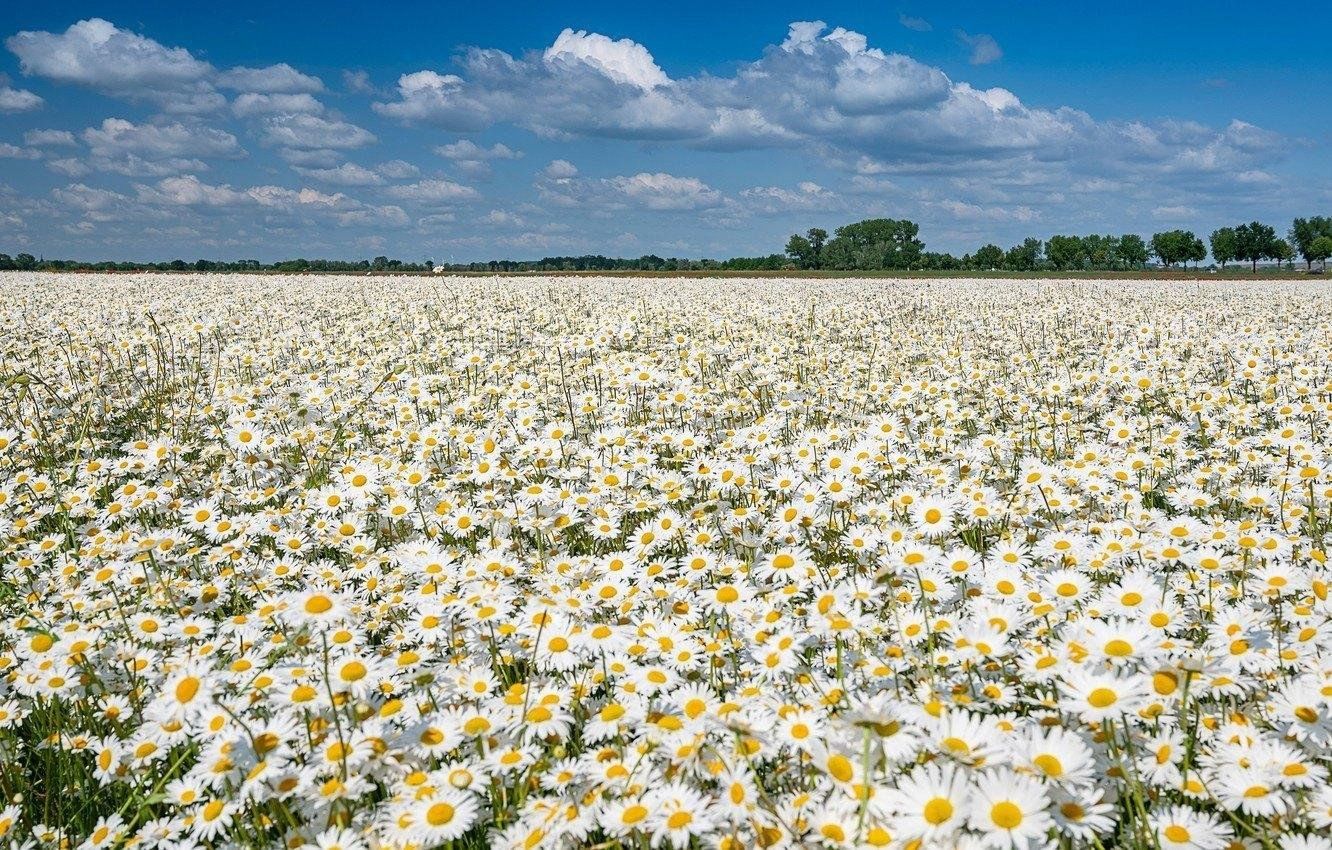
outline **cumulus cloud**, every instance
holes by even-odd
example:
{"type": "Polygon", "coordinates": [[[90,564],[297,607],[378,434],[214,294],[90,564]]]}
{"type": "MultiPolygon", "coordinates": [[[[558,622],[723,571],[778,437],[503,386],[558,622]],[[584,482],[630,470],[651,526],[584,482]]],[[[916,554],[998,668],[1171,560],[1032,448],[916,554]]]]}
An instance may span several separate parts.
{"type": "Polygon", "coordinates": [[[49,129],[45,130],[32,130],[25,133],[24,138],[25,144],[32,146],[55,147],[66,146],[76,146],[77,142],[71,132],[64,130],[49,129]]]}
{"type": "Polygon", "coordinates": [[[761,186],[744,189],[740,193],[741,200],[753,211],[768,214],[780,214],[788,212],[831,209],[840,205],[840,199],[836,193],[812,181],[802,181],[793,189],[776,186],[761,186]]]}
{"type": "Polygon", "coordinates": [[[152,100],[175,112],[199,112],[219,108],[226,99],[216,92],[212,80],[216,70],[183,48],[166,47],[152,39],[124,30],[102,18],[92,18],[74,23],[62,33],[39,31],[21,31],[5,40],[7,48],[17,56],[23,73],[61,83],[83,85],[128,98],[152,100]]]}
{"type": "Polygon", "coordinates": [[[223,207],[250,203],[255,200],[248,192],[237,190],[228,185],[212,185],[204,183],[192,174],[183,176],[164,178],[154,185],[139,184],[135,186],[140,201],[152,205],[165,205],[223,207]]]}
{"type": "Polygon", "coordinates": [[[225,157],[238,155],[241,150],[236,138],[225,131],[202,125],[188,125],[178,122],[163,124],[137,124],[121,118],[106,118],[99,127],[88,127],[81,135],[93,154],[109,156],[128,151],[155,157],[187,155],[225,157]]]}
{"type": "MultiPolygon", "coordinates": [[[[136,184],[134,202],[141,207],[151,209],[174,208],[233,213],[248,208],[292,215],[321,217],[340,226],[363,225],[369,223],[385,226],[400,227],[410,222],[407,214],[399,206],[369,204],[340,192],[330,193],[307,187],[297,189],[269,184],[238,188],[225,184],[208,184],[194,175],[182,175],[163,179],[151,184],[136,184]]],[[[104,197],[84,191],[86,186],[74,196],[89,203],[106,205],[128,201],[124,196],[104,197]]]]}
{"type": "Polygon", "coordinates": [[[197,60],[184,48],[168,48],[151,39],[120,29],[105,19],[93,18],[77,22],[61,34],[39,31],[22,31],[6,39],[6,47],[18,57],[23,74],[44,77],[57,82],[81,84],[121,92],[136,87],[158,88],[180,86],[201,81],[214,71],[208,63],[197,60]]]}
{"type": "Polygon", "coordinates": [[[18,57],[22,73],[59,83],[82,85],[122,98],[154,102],[166,111],[183,114],[206,114],[223,108],[227,101],[219,88],[263,95],[306,95],[323,90],[323,82],[284,63],[257,68],[239,66],[220,70],[181,47],[170,47],[98,17],[75,22],[62,33],[23,30],[5,40],[6,47],[18,57]]]}
{"type": "Polygon", "coordinates": [[[359,148],[374,143],[377,139],[370,131],[340,119],[332,119],[310,114],[285,114],[265,119],[260,139],[266,144],[300,150],[338,150],[359,148]]]}
{"type": "MultiPolygon", "coordinates": [[[[669,78],[642,44],[579,31],[564,31],[547,50],[518,57],[493,49],[467,48],[449,71],[426,69],[400,76],[394,97],[373,104],[380,115],[411,123],[429,123],[460,132],[474,132],[498,124],[513,124],[556,139],[581,137],[672,142],[696,148],[731,150],[789,147],[803,149],[838,167],[864,174],[867,162],[879,173],[945,173],[986,163],[1019,162],[1035,156],[1050,169],[1214,172],[1223,167],[1250,171],[1280,153],[1258,129],[1098,121],[1075,107],[1031,108],[1016,93],[1000,87],[978,88],[912,58],[871,46],[863,34],[817,21],[791,23],[785,39],[727,74],[669,78]]],[[[977,63],[996,61],[1003,52],[989,35],[959,32],[977,63]]]]}
{"type": "Polygon", "coordinates": [[[63,157],[47,160],[46,165],[48,169],[56,173],[72,178],[80,178],[92,173],[92,168],[82,160],[72,157],[63,157]]]}
{"type": "Polygon", "coordinates": [[[19,112],[32,110],[42,106],[44,99],[29,90],[19,89],[8,86],[0,86],[0,112],[19,112]]]}
{"type": "Polygon", "coordinates": [[[732,74],[669,79],[642,44],[565,30],[544,53],[518,57],[493,49],[470,48],[462,53],[455,73],[426,69],[401,76],[395,98],[374,104],[381,115],[413,123],[429,123],[460,132],[473,132],[498,123],[512,123],[553,138],[590,137],[676,141],[700,148],[735,149],[794,146],[825,152],[867,155],[884,161],[931,160],[941,156],[975,157],[1068,144],[1092,122],[1080,111],[1028,109],[1014,94],[1002,89],[977,89],[915,59],[870,46],[864,34],[814,21],[792,23],[784,41],[765,50],[759,59],[740,64],[732,74]]]}
{"type": "Polygon", "coordinates": [[[321,92],[324,87],[322,81],[316,77],[304,74],[288,64],[280,63],[261,68],[235,67],[222,72],[218,78],[218,85],[238,91],[275,94],[307,94],[321,92]]]}
{"type": "Polygon", "coordinates": [[[37,150],[19,147],[9,143],[0,143],[0,158],[25,159],[39,159],[41,156],[41,152],[37,150]]]}
{"type": "Polygon", "coordinates": [[[568,163],[557,161],[568,169],[553,163],[540,173],[535,185],[541,198],[556,206],[579,207],[603,210],[639,209],[653,211],[681,211],[713,209],[722,206],[725,200],[723,194],[698,178],[678,176],[663,172],[646,172],[602,178],[584,178],[575,176],[576,172],[568,163]]]}
{"type": "Polygon", "coordinates": [[[304,175],[326,183],[345,186],[359,186],[380,185],[384,183],[384,178],[377,172],[351,162],[346,162],[334,168],[320,168],[312,169],[296,167],[296,171],[304,175]]]}
{"type": "Polygon", "coordinates": [[[409,179],[420,174],[420,169],[412,163],[402,160],[391,160],[375,166],[375,171],[385,177],[391,179],[409,179]]]}
{"type": "Polygon", "coordinates": [[[542,171],[542,175],[547,178],[554,180],[566,179],[574,177],[578,174],[578,168],[572,163],[563,159],[557,159],[550,162],[542,171]]]}
{"type": "Polygon", "coordinates": [[[480,161],[496,159],[504,159],[508,160],[520,158],[522,154],[501,143],[497,143],[488,148],[480,146],[470,140],[464,139],[457,142],[436,147],[434,151],[441,156],[454,161],[480,161]]]}
{"type": "Polygon", "coordinates": [[[659,210],[686,210],[708,208],[720,205],[722,198],[720,193],[696,177],[678,177],[670,174],[642,172],[631,176],[611,178],[610,184],[634,203],[648,209],[659,210]]]}
{"type": "Polygon", "coordinates": [[[254,92],[247,92],[238,96],[232,103],[233,113],[239,117],[249,117],[273,114],[317,114],[323,112],[324,108],[322,103],[308,93],[288,94],[266,94],[254,92]]]}
{"type": "Polygon", "coordinates": [[[92,187],[79,182],[65,187],[52,190],[52,196],[56,203],[79,213],[92,220],[105,221],[112,217],[114,211],[123,209],[129,201],[127,197],[114,191],[92,187]]]}
{"type": "Polygon", "coordinates": [[[542,56],[548,64],[580,63],[593,68],[612,80],[645,90],[667,85],[670,81],[644,46],[628,38],[613,40],[600,34],[565,28],[542,56]]]}
{"type": "Polygon", "coordinates": [[[963,30],[958,30],[956,34],[959,40],[970,48],[970,55],[969,60],[972,65],[982,65],[992,63],[1002,58],[1003,52],[996,40],[990,34],[970,34],[963,30]]]}
{"type": "Polygon", "coordinates": [[[521,158],[522,154],[501,143],[497,143],[488,148],[480,146],[468,139],[464,139],[453,143],[436,147],[435,153],[453,162],[455,167],[467,176],[479,179],[487,179],[491,172],[490,162],[494,160],[513,160],[521,158]]]}
{"type": "Polygon", "coordinates": [[[478,198],[480,194],[471,187],[443,179],[426,179],[414,183],[390,187],[386,191],[389,195],[397,199],[425,204],[445,204],[468,201],[478,198]]]}
{"type": "Polygon", "coordinates": [[[549,137],[564,138],[587,135],[632,139],[684,139],[705,132],[708,118],[686,94],[668,81],[644,48],[634,49],[608,39],[568,32],[542,55],[519,59],[499,50],[470,48],[459,59],[463,75],[424,70],[400,76],[395,100],[375,102],[374,109],[384,116],[412,123],[429,123],[454,132],[474,132],[498,122],[512,122],[549,137]]]}
{"type": "Polygon", "coordinates": [[[245,154],[234,135],[218,129],[202,125],[176,122],[157,124],[139,124],[120,118],[106,118],[100,126],[87,128],[80,134],[89,151],[89,164],[96,170],[139,176],[155,176],[207,168],[204,159],[221,158],[236,158],[245,154]]]}

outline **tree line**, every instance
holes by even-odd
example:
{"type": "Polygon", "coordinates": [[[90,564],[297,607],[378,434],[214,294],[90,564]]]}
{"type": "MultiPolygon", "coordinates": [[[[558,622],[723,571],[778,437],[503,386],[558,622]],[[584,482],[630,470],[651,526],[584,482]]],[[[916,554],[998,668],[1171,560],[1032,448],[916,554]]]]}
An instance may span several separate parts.
{"type": "Polygon", "coordinates": [[[13,257],[0,252],[0,270],[87,271],[110,271],[114,272],[159,271],[253,272],[258,271],[287,272],[362,272],[371,271],[394,272],[429,272],[435,267],[429,259],[419,263],[403,261],[382,256],[369,260],[290,259],[267,263],[252,259],[233,260],[229,261],[200,259],[190,262],[179,259],[160,262],[118,261],[90,261],[38,258],[29,253],[19,253],[13,257]]]}
{"type": "MultiPolygon", "coordinates": [[[[1154,258],[1167,268],[1206,261],[1209,246],[1193,231],[1178,229],[1154,233],[1148,241],[1138,234],[1108,235],[1053,235],[1043,242],[1032,236],[1006,250],[992,242],[961,256],[925,251],[915,223],[908,220],[872,219],[837,228],[831,236],[822,228],[812,228],[804,234],[792,234],[785,252],[797,269],[862,270],[914,269],[1031,271],[1044,270],[1131,270],[1144,268],[1154,258]]],[[[1314,262],[1325,263],[1332,254],[1332,218],[1325,216],[1294,219],[1287,238],[1279,238],[1274,227],[1257,221],[1213,230],[1209,240],[1213,260],[1224,269],[1230,262],[1247,261],[1255,273],[1260,260],[1290,266],[1298,254],[1310,270],[1314,262]]]]}
{"type": "Polygon", "coordinates": [[[1209,254],[1222,269],[1232,262],[1247,262],[1255,273],[1259,262],[1270,261],[1291,267],[1298,256],[1310,271],[1316,261],[1323,267],[1332,255],[1332,216],[1296,218],[1283,239],[1272,226],[1257,221],[1219,228],[1211,233],[1207,242],[1191,231],[1179,229],[1154,233],[1149,239],[1130,233],[1119,235],[1053,235],[1044,241],[1032,236],[1006,249],[991,243],[963,255],[926,251],[916,223],[906,219],[870,218],[836,228],[832,234],[817,226],[787,239],[784,253],[719,260],[661,257],[651,253],[637,258],[613,258],[598,254],[545,257],[539,260],[498,260],[464,263],[407,262],[380,255],[371,260],[288,259],[266,264],[254,259],[149,262],[85,261],[38,258],[29,253],[0,254],[0,270],[294,272],[427,272],[437,270],[470,272],[655,271],[905,270],[1008,271],[1016,272],[1094,270],[1119,271],[1144,269],[1153,258],[1167,268],[1205,262],[1209,254]]]}

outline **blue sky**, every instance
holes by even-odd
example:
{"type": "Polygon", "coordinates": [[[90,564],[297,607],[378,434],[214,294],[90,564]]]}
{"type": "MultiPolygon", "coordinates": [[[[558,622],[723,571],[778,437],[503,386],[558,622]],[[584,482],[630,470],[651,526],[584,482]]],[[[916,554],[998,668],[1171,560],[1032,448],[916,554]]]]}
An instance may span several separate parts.
{"type": "Polygon", "coordinates": [[[779,251],[792,231],[883,215],[916,219],[929,248],[959,252],[1059,232],[1143,232],[1185,226],[1200,232],[1258,217],[1285,231],[1292,216],[1332,212],[1331,56],[1322,37],[1332,23],[1327,4],[1017,3],[684,3],[665,4],[435,3],[214,4],[84,3],[5,4],[0,26],[0,250],[87,258],[396,257],[465,260],[593,252],[621,255],[729,256],[779,251]]]}

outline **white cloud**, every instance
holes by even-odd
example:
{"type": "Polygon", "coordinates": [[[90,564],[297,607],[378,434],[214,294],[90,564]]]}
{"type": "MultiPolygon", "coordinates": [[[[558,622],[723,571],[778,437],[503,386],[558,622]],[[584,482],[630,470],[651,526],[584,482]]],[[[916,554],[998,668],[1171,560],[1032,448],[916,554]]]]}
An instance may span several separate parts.
{"type": "Polygon", "coordinates": [[[204,80],[214,70],[208,63],[197,60],[184,48],[168,48],[151,39],[120,29],[105,19],[94,18],[76,22],[63,33],[22,31],[6,39],[6,47],[18,57],[23,74],[43,77],[58,82],[82,84],[106,90],[123,92],[139,87],[156,88],[184,86],[204,80]]]}
{"type": "Polygon", "coordinates": [[[71,178],[80,178],[92,173],[92,168],[78,158],[66,157],[46,161],[47,168],[55,172],[71,178]]]}
{"type": "Polygon", "coordinates": [[[320,92],[324,87],[322,81],[316,77],[304,74],[286,63],[281,63],[261,68],[235,67],[222,72],[218,78],[218,85],[238,91],[275,94],[306,94],[320,92]]]}
{"type": "Polygon", "coordinates": [[[580,62],[592,67],[612,80],[646,90],[666,85],[670,82],[646,48],[630,39],[613,40],[600,34],[565,28],[543,55],[544,61],[551,64],[567,62],[580,62]]]}
{"type": "Polygon", "coordinates": [[[740,192],[741,200],[755,212],[775,214],[805,210],[820,210],[836,208],[839,204],[839,198],[835,193],[812,181],[801,181],[794,190],[776,186],[751,187],[740,192]]]}
{"type": "Polygon", "coordinates": [[[293,215],[323,216],[340,226],[375,224],[397,227],[407,224],[409,219],[401,207],[368,205],[341,192],[329,193],[307,187],[296,189],[274,185],[261,185],[244,188],[203,183],[194,174],[163,179],[152,185],[139,184],[135,186],[138,203],[150,208],[173,207],[221,210],[242,210],[249,207],[293,215]]]}
{"type": "Polygon", "coordinates": [[[32,130],[24,133],[24,140],[27,145],[34,146],[76,146],[77,142],[71,132],[64,130],[49,129],[45,130],[32,130]]]}
{"type": "Polygon", "coordinates": [[[458,161],[480,161],[498,159],[510,160],[520,158],[522,154],[501,143],[497,143],[489,148],[483,148],[470,140],[464,139],[457,142],[433,148],[436,154],[448,159],[458,161]]]}
{"type": "Polygon", "coordinates": [[[4,44],[18,57],[23,74],[63,83],[84,85],[117,97],[155,102],[165,111],[176,114],[211,114],[225,107],[227,99],[217,89],[222,88],[260,94],[287,95],[307,94],[323,90],[323,82],[284,63],[259,68],[241,67],[220,70],[181,47],[169,47],[142,35],[120,28],[106,19],[92,18],[76,22],[61,33],[42,31],[22,31],[8,38],[4,44]]]}
{"type": "Polygon", "coordinates": [[[680,177],[661,172],[655,173],[641,172],[632,176],[611,178],[611,184],[636,204],[652,210],[688,210],[714,207],[721,204],[722,194],[695,177],[680,177]]]}
{"type": "Polygon", "coordinates": [[[963,30],[957,30],[957,38],[971,49],[969,60],[972,65],[982,65],[992,63],[1002,58],[1003,52],[996,40],[990,34],[970,34],[963,30]]]}
{"type": "Polygon", "coordinates": [[[885,160],[937,158],[939,151],[967,156],[1064,142],[1090,120],[1078,112],[1027,109],[1013,94],[1000,89],[978,90],[912,58],[870,47],[864,35],[818,22],[792,23],[785,41],[725,76],[705,75],[672,80],[662,72],[644,46],[581,33],[564,33],[546,53],[517,58],[501,51],[472,48],[462,53],[457,74],[425,70],[401,76],[395,100],[374,104],[381,114],[404,121],[427,122],[458,131],[475,131],[496,123],[513,123],[555,139],[580,136],[681,141],[692,146],[725,149],[802,145],[814,149],[846,149],[885,160]]]}
{"type": "Polygon", "coordinates": [[[297,190],[271,185],[251,187],[245,193],[261,206],[288,209],[312,207],[322,209],[339,209],[358,205],[342,193],[325,193],[307,187],[297,190]]]}
{"type": "Polygon", "coordinates": [[[81,183],[76,183],[52,191],[53,198],[60,204],[85,214],[101,213],[124,204],[130,199],[113,191],[91,187],[81,183]]]}
{"type": "Polygon", "coordinates": [[[201,125],[188,125],[176,122],[165,124],[136,124],[125,119],[106,118],[99,127],[89,127],[82,132],[83,140],[94,154],[112,155],[120,152],[131,151],[151,156],[195,155],[200,156],[227,157],[239,155],[242,151],[235,137],[225,131],[201,125]]]}
{"type": "Polygon", "coordinates": [[[455,167],[464,174],[475,179],[487,179],[491,173],[490,160],[513,160],[521,158],[522,154],[499,142],[488,148],[482,147],[467,138],[453,143],[434,148],[435,153],[453,162],[455,167]]]}
{"type": "Polygon", "coordinates": [[[297,167],[296,170],[301,174],[326,183],[345,186],[357,186],[380,185],[384,183],[384,178],[378,173],[354,163],[346,162],[335,168],[310,169],[297,167]]]}
{"type": "MultiPolygon", "coordinates": [[[[539,175],[535,185],[542,199],[556,206],[589,208],[607,211],[634,208],[653,211],[678,211],[711,209],[723,206],[723,194],[696,177],[682,177],[662,172],[641,172],[636,174],[601,178],[582,178],[571,176],[552,177],[545,173],[539,175]]],[[[568,173],[557,168],[554,173],[568,173]]],[[[546,172],[553,170],[548,165],[546,172]]]]}
{"type": "Polygon", "coordinates": [[[0,158],[27,159],[39,159],[41,156],[41,152],[37,150],[19,147],[9,143],[0,142],[0,158]]]}
{"type": "Polygon", "coordinates": [[[261,138],[267,144],[300,150],[331,149],[339,150],[360,148],[373,143],[378,139],[371,132],[349,122],[308,114],[283,114],[265,119],[261,138]]]}
{"type": "Polygon", "coordinates": [[[324,105],[308,93],[284,94],[267,94],[248,92],[237,96],[232,105],[232,112],[239,117],[250,117],[271,114],[318,114],[324,110],[324,105]]]}
{"type": "Polygon", "coordinates": [[[397,199],[429,204],[461,202],[479,198],[479,194],[474,188],[443,179],[426,179],[411,184],[392,186],[385,190],[387,194],[397,199]]]}
{"type": "Polygon", "coordinates": [[[172,123],[156,124],[137,124],[121,118],[106,118],[99,127],[87,127],[81,134],[90,154],[89,164],[97,170],[140,176],[157,176],[207,168],[203,160],[209,158],[235,158],[245,155],[235,137],[225,131],[197,124],[172,123]]]}
{"type": "Polygon", "coordinates": [[[225,207],[251,203],[255,200],[249,193],[234,189],[228,185],[213,185],[202,183],[194,174],[175,177],[168,177],[151,186],[140,184],[135,187],[140,201],[150,205],[225,207]]]}
{"type": "Polygon", "coordinates": [[[494,209],[479,220],[490,225],[501,227],[520,227],[524,225],[524,220],[519,216],[509,211],[494,209]]]}
{"type": "Polygon", "coordinates": [[[566,179],[574,177],[578,174],[578,168],[566,160],[561,159],[557,159],[550,162],[542,171],[542,175],[553,180],[566,179]]]}
{"type": "Polygon", "coordinates": [[[8,86],[0,86],[0,112],[18,112],[31,110],[39,107],[44,103],[43,98],[28,90],[18,89],[8,86]]]}
{"type": "Polygon", "coordinates": [[[386,178],[393,179],[409,179],[420,174],[420,169],[414,164],[401,160],[390,160],[376,166],[375,171],[386,178]]]}
{"type": "MultiPolygon", "coordinates": [[[[652,140],[720,150],[799,147],[834,165],[863,173],[867,162],[879,173],[942,173],[1037,157],[1052,174],[1063,169],[1221,174],[1257,170],[1280,153],[1261,130],[1243,125],[1224,128],[1096,121],[1076,108],[1032,108],[1004,87],[980,89],[909,57],[872,47],[862,34],[814,21],[792,23],[784,40],[728,74],[668,78],[643,45],[580,32],[563,33],[546,52],[518,57],[493,49],[469,48],[461,54],[455,73],[427,69],[401,76],[395,98],[374,104],[380,114],[403,121],[431,123],[464,133],[499,124],[519,125],[550,138],[586,137],[652,140]]],[[[977,60],[992,61],[1001,51],[982,35],[965,34],[977,60]]]]}
{"type": "Polygon", "coordinates": [[[474,132],[499,121],[509,121],[550,137],[601,135],[618,138],[683,139],[706,132],[709,116],[663,74],[644,47],[628,40],[613,41],[600,35],[566,31],[543,55],[517,59],[499,50],[470,48],[459,59],[464,75],[424,70],[400,76],[395,100],[373,104],[378,113],[403,121],[433,124],[457,132],[474,132]]]}

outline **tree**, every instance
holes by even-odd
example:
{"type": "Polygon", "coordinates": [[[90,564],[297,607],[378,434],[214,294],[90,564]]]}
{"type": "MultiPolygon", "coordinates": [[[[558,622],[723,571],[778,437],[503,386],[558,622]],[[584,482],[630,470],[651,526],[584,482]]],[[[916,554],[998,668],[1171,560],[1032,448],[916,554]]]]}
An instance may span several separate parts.
{"type": "Polygon", "coordinates": [[[1207,249],[1202,240],[1195,235],[1189,233],[1190,238],[1188,247],[1189,249],[1186,259],[1193,261],[1195,265],[1205,260],[1207,256],[1207,249]]]}
{"type": "Polygon", "coordinates": [[[1146,264],[1150,256],[1147,244],[1142,237],[1136,234],[1125,234],[1120,237],[1115,253],[1119,261],[1127,268],[1140,268],[1146,264]]]}
{"type": "Polygon", "coordinates": [[[1031,271],[1036,269],[1042,255],[1042,244],[1040,240],[1033,237],[1025,238],[1022,244],[1013,246],[1005,255],[1004,264],[1005,268],[1016,271],[1031,271]]]}
{"type": "Polygon", "coordinates": [[[1256,265],[1259,260],[1273,258],[1275,253],[1276,232],[1273,227],[1256,221],[1240,225],[1235,228],[1236,248],[1236,258],[1251,261],[1251,270],[1256,274],[1256,265]]]}
{"type": "Polygon", "coordinates": [[[994,270],[1000,268],[1004,261],[1004,252],[998,245],[988,244],[978,250],[973,258],[973,263],[977,268],[994,270]]]}
{"type": "Polygon", "coordinates": [[[824,248],[828,235],[827,231],[821,228],[812,228],[807,231],[806,238],[809,244],[815,269],[822,267],[822,257],[824,248]]]}
{"type": "Polygon", "coordinates": [[[1083,252],[1090,268],[1097,269],[1105,269],[1111,267],[1115,258],[1115,249],[1119,241],[1114,237],[1095,234],[1082,237],[1083,252]]]}
{"type": "Polygon", "coordinates": [[[1237,259],[1237,247],[1235,228],[1223,227],[1212,232],[1210,239],[1212,255],[1214,259],[1224,269],[1227,263],[1237,259]]]}
{"type": "Polygon", "coordinates": [[[1307,259],[1320,261],[1325,269],[1327,259],[1332,257],[1332,236],[1320,236],[1311,242],[1308,253],[1305,255],[1307,259]]]}
{"type": "Polygon", "coordinates": [[[1082,239],[1076,236],[1054,235],[1046,242],[1045,255],[1052,265],[1059,270],[1074,268],[1081,268],[1083,264],[1084,254],[1082,239]]]}
{"type": "Polygon", "coordinates": [[[1152,234],[1150,246],[1151,254],[1157,257],[1168,267],[1197,258],[1200,251],[1205,259],[1205,250],[1200,239],[1190,231],[1182,230],[1174,230],[1152,234]]]}
{"type": "Polygon", "coordinates": [[[1295,255],[1295,251],[1291,244],[1285,240],[1281,239],[1276,239],[1273,244],[1272,258],[1278,261],[1278,268],[1283,261],[1287,264],[1288,270],[1291,266],[1295,255]]]}
{"type": "Polygon", "coordinates": [[[864,270],[909,268],[919,264],[924,244],[918,237],[919,225],[909,220],[870,219],[838,227],[832,239],[824,246],[824,264],[830,268],[864,270]]]}
{"type": "Polygon", "coordinates": [[[920,268],[931,270],[956,270],[963,267],[963,263],[956,257],[948,253],[924,252],[920,258],[920,268]]]}
{"type": "Polygon", "coordinates": [[[1324,236],[1332,238],[1332,218],[1325,216],[1315,216],[1308,218],[1295,218],[1288,236],[1290,242],[1306,262],[1306,268],[1311,268],[1312,261],[1317,258],[1311,252],[1312,246],[1317,239],[1324,236]]]}
{"type": "Polygon", "coordinates": [[[825,243],[828,235],[826,231],[820,228],[810,228],[804,237],[794,233],[788,241],[786,247],[786,254],[794,260],[799,268],[808,269],[822,268],[825,243]]]}
{"type": "Polygon", "coordinates": [[[810,268],[813,261],[814,253],[811,245],[808,239],[798,234],[793,234],[786,243],[785,253],[794,261],[798,268],[810,268]]]}
{"type": "Polygon", "coordinates": [[[14,258],[14,263],[18,270],[31,270],[35,268],[37,261],[35,257],[29,253],[18,253],[14,258]]]}

